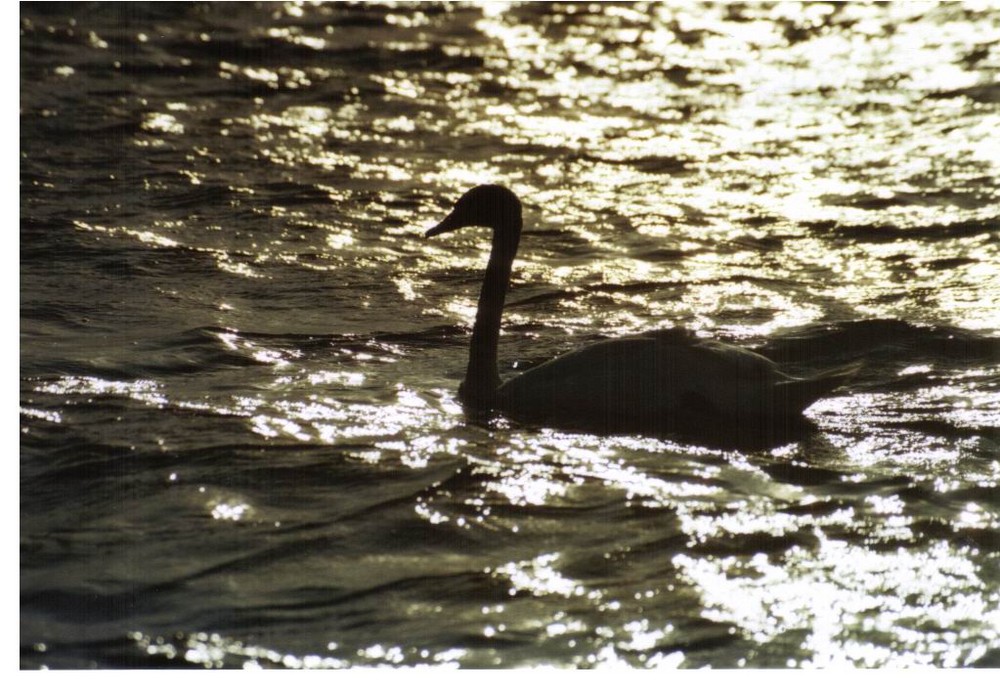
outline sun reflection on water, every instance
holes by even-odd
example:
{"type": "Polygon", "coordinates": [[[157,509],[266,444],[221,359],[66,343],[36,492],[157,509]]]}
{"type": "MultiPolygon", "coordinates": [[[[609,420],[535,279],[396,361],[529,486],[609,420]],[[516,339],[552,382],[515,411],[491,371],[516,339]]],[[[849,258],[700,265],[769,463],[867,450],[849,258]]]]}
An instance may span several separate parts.
{"type": "Polygon", "coordinates": [[[805,668],[842,665],[895,666],[967,664],[974,653],[968,644],[964,649],[954,647],[948,632],[961,627],[983,642],[994,641],[1000,633],[1000,603],[996,598],[984,599],[968,586],[978,583],[977,569],[970,560],[970,548],[955,548],[942,541],[926,551],[909,552],[903,549],[886,554],[826,538],[818,528],[820,547],[816,555],[793,547],[778,562],[762,554],[743,560],[735,557],[702,561],[680,554],[673,561],[703,593],[706,617],[736,624],[761,645],[796,632],[810,632],[801,645],[806,657],[798,664],[805,668]],[[871,631],[892,632],[900,639],[895,644],[877,645],[856,634],[871,631]],[[921,622],[919,632],[911,626],[921,622]],[[935,628],[926,627],[933,620],[935,628]]]}
{"type": "MultiPolygon", "coordinates": [[[[485,618],[466,625],[501,650],[529,638],[540,660],[563,645],[575,666],[677,666],[700,660],[697,645],[674,651],[693,614],[723,626],[719,649],[787,652],[792,666],[954,666],[976,664],[1000,639],[1000,603],[987,584],[981,559],[1000,517],[987,500],[1000,471],[989,436],[1000,414],[996,367],[950,367],[921,353],[891,369],[921,386],[828,396],[809,410],[827,448],[811,440],[753,456],[643,438],[605,438],[467,421],[453,391],[463,363],[454,339],[418,335],[415,348],[277,320],[263,327],[229,326],[266,312],[272,291],[328,279],[331,294],[349,287],[341,312],[361,315],[362,333],[472,323],[489,234],[456,235],[435,246],[414,239],[469,185],[503,181],[525,200],[526,232],[515,270],[502,344],[561,348],[583,334],[623,335],[675,324],[737,339],[759,339],[799,325],[870,316],[996,331],[1000,318],[1000,255],[996,250],[998,127],[992,81],[1000,24],[968,19],[972,5],[843,4],[531,6],[490,2],[430,9],[365,7],[364,21],[345,30],[364,59],[381,64],[356,84],[341,65],[344,40],[327,18],[341,7],[309,3],[273,5],[250,37],[317,56],[282,65],[249,49],[209,67],[247,106],[234,111],[190,97],[141,104],[123,141],[154,158],[181,150],[184,158],[165,175],[144,174],[132,182],[162,214],[188,207],[189,217],[109,222],[93,210],[72,225],[84,240],[157,254],[135,271],[161,272],[159,256],[204,258],[230,293],[210,295],[213,325],[188,359],[204,369],[205,390],[171,377],[61,375],[30,381],[33,395],[54,397],[21,408],[33,425],[74,426],[80,402],[138,403],[115,421],[153,409],[204,414],[249,435],[239,445],[316,450],[366,473],[387,470],[407,479],[453,465],[461,470],[405,496],[400,526],[476,553],[475,574],[502,586],[504,603],[472,604],[485,618]],[[918,519],[917,503],[932,505],[956,541],[929,539],[938,517],[918,519]],[[453,31],[456,13],[483,12],[465,31],[453,31]],[[803,480],[776,481],[774,466],[802,471],[803,480]],[[401,313],[373,320],[381,298],[401,313]],[[435,357],[433,376],[408,364],[435,357]]],[[[216,633],[183,634],[172,640],[136,632],[134,639],[145,653],[209,667],[460,666],[473,646],[419,646],[382,636],[319,653],[284,653],[216,633]]],[[[219,533],[241,532],[264,506],[229,489],[205,492],[199,510],[219,533]]],[[[166,450],[165,438],[127,430],[122,438],[166,450]]],[[[81,69],[54,67],[62,85],[80,79],[81,69]]],[[[93,31],[79,40],[103,52],[109,45],[93,31]]],[[[158,295],[182,295],[157,273],[158,295]]],[[[322,516],[323,541],[341,529],[322,516]]],[[[364,564],[386,568],[377,546],[364,564]]],[[[422,605],[408,601],[407,619],[418,619],[422,605]]]]}

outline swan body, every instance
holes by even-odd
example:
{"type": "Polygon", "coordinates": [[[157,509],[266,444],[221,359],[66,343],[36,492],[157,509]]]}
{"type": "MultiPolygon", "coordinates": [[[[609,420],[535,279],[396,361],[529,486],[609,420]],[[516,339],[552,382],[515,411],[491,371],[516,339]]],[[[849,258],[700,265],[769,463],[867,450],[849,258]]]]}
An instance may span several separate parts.
{"type": "Polygon", "coordinates": [[[470,189],[459,199],[450,215],[425,234],[429,237],[467,226],[483,226],[493,229],[492,249],[478,303],[466,375],[459,392],[462,403],[478,411],[497,410],[520,422],[601,433],[671,434],[734,443],[754,442],[771,443],[790,438],[806,424],[801,414],[814,401],[851,378],[858,366],[828,371],[804,380],[783,374],[772,360],[746,349],[699,338],[682,329],[654,331],[632,337],[610,339],[564,354],[501,383],[497,369],[497,346],[503,305],[522,228],[521,205],[515,194],[502,186],[484,185],[470,189]]]}

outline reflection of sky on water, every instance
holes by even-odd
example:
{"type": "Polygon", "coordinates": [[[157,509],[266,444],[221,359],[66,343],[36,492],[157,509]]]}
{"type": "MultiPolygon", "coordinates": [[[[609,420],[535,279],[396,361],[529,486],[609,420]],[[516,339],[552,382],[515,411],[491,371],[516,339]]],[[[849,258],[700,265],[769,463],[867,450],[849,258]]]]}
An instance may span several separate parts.
{"type": "MultiPolygon", "coordinates": [[[[346,79],[338,67],[218,63],[218,79],[263,88],[247,110],[233,114],[177,93],[147,108],[130,142],[151,155],[179,148],[188,153],[176,180],[149,176],[143,190],[156,193],[216,186],[228,195],[226,212],[267,219],[271,233],[243,229],[239,220],[158,217],[149,222],[73,220],[77,232],[134,241],[153,252],[195,252],[224,274],[280,290],[279,272],[292,269],[345,280],[366,309],[380,295],[379,270],[391,263],[390,299],[435,324],[472,324],[476,308],[475,281],[489,253],[488,234],[465,234],[431,246],[418,237],[462,190],[479,182],[505,180],[525,201],[526,226],[504,326],[573,339],[592,334],[620,335],[676,324],[737,339],[764,339],[786,329],[831,319],[898,318],[1000,333],[1000,255],[996,248],[1000,116],[980,91],[997,68],[1000,23],[969,15],[978,5],[699,5],[553,6],[539,19],[520,6],[485,2],[471,32],[451,32],[460,5],[438,14],[402,6],[358,31],[358,45],[376,44],[400,56],[437,47],[455,64],[426,69],[409,60],[310,104],[278,97],[346,79]],[[308,180],[327,216],[275,201],[251,173],[220,169],[219,138],[274,172],[266,184],[308,180]],[[558,291],[561,297],[538,308],[530,298],[558,291]]],[[[379,342],[342,348],[321,362],[299,346],[225,326],[242,308],[229,298],[211,303],[222,327],[209,338],[257,369],[254,387],[228,385],[196,397],[155,378],[63,375],[37,384],[36,394],[63,398],[64,409],[23,406],[28,423],[72,423],[74,402],[123,401],[178,414],[197,412],[243,422],[254,443],[344,446],[343,464],[415,471],[461,457],[468,463],[465,488],[431,484],[410,501],[418,520],[481,540],[492,535],[575,539],[573,511],[609,505],[607,527],[593,542],[649,571],[634,581],[574,574],[580,545],[530,544],[522,556],[473,566],[502,594],[530,601],[488,602],[468,629],[496,642],[519,629],[564,652],[573,665],[675,667],[685,662],[679,614],[667,602],[688,595],[703,619],[756,646],[770,645],[789,666],[968,666],[1000,638],[1000,598],[988,588],[974,540],[936,540],[914,505],[933,502],[915,492],[865,492],[864,485],[898,473],[935,501],[945,530],[1000,530],[996,509],[961,490],[995,488],[1000,466],[981,437],[962,432],[994,428],[1000,412],[995,369],[914,365],[899,376],[925,375],[928,386],[902,391],[857,391],[822,400],[809,413],[829,437],[829,485],[775,481],[768,465],[816,463],[815,452],[793,444],[768,456],[727,452],[661,441],[499,428],[501,436],[465,424],[449,382],[417,388],[406,362],[432,357],[428,348],[379,342]],[[674,542],[649,548],[646,522],[675,529],[674,542]]],[[[212,633],[186,634],[176,641],[134,633],[147,654],[213,666],[231,659],[296,668],[484,664],[470,648],[437,649],[386,640],[348,652],[334,640],[325,652],[294,654],[212,633]]],[[[262,494],[171,479],[217,532],[277,521],[262,494]]],[[[345,40],[324,28],[329,6],[287,2],[252,32],[318,54],[345,40]]],[[[301,565],[305,586],[323,582],[329,566],[301,565]]],[[[137,444],[182,449],[187,440],[137,436],[137,444]]],[[[69,83],[80,76],[68,65],[57,74],[69,83]]],[[[108,44],[92,33],[94,51],[108,44]]]]}
{"type": "MultiPolygon", "coordinates": [[[[998,172],[1000,149],[992,142],[1000,117],[989,111],[970,115],[964,91],[981,86],[984,70],[966,55],[1000,37],[1000,28],[952,9],[945,21],[920,21],[928,7],[850,5],[704,6],[635,5],[592,12],[581,6],[554,6],[540,23],[528,21],[519,7],[486,3],[475,36],[448,36],[444,18],[419,13],[390,14],[374,34],[385,41],[400,23],[420,29],[420,41],[388,50],[441,45],[446,54],[483,63],[481,69],[438,72],[404,67],[372,78],[382,91],[379,116],[364,83],[350,90],[342,104],[291,105],[275,110],[262,98],[255,113],[223,120],[222,136],[251,137],[258,156],[293,174],[330,175],[458,192],[477,182],[505,179],[528,201],[528,224],[557,225],[575,233],[591,250],[567,275],[532,259],[545,249],[526,242],[516,275],[571,289],[596,280],[687,281],[692,291],[629,309],[636,317],[616,325],[629,311],[608,315],[579,299],[566,301],[560,324],[571,331],[639,328],[654,315],[714,314],[722,302],[735,314],[772,314],[752,327],[740,320],[704,321],[699,326],[749,336],[809,323],[821,314],[820,301],[835,300],[869,315],[948,314],[956,325],[983,330],[1000,322],[1000,265],[987,228],[928,245],[920,229],[996,219],[1000,205],[982,181],[998,172]],[[646,263],[615,239],[624,229],[695,252],[678,263],[646,263]],[[899,227],[897,240],[875,231],[861,242],[797,231],[794,223],[899,227]],[[822,292],[761,291],[760,282],[825,275],[822,292]],[[484,149],[481,157],[426,150],[430,136],[460,138],[484,149]],[[738,247],[777,232],[784,238],[762,264],[756,247],[749,258],[738,247]],[[884,302],[903,275],[909,294],[884,302]],[[732,276],[749,273],[758,281],[751,291],[732,276]],[[499,144],[515,152],[500,158],[491,155],[499,144]],[[950,207],[940,203],[947,196],[969,200],[950,207]]],[[[404,215],[380,202],[353,219],[317,220],[277,206],[270,212],[288,225],[326,231],[325,244],[293,237],[250,246],[248,261],[220,257],[220,267],[253,276],[259,264],[316,252],[315,268],[339,262],[337,254],[358,242],[356,228],[389,216],[414,228],[425,228],[442,210],[427,207],[404,215]]],[[[223,61],[219,73],[288,89],[337,79],[331,69],[240,65],[223,61]]],[[[309,27],[260,27],[271,38],[322,51],[325,43],[322,6],[288,4],[286,17],[315,19],[309,27]]],[[[141,129],[150,135],[184,137],[186,120],[200,115],[196,106],[174,99],[166,112],[148,112],[141,129]]],[[[405,276],[417,285],[444,260],[454,269],[455,255],[428,249],[405,276]]],[[[211,152],[196,148],[188,175],[194,185],[206,178],[211,152]]],[[[121,230],[174,244],[176,228],[121,230]]],[[[252,184],[231,184],[238,197],[253,199],[252,184]]],[[[139,133],[136,140],[152,147],[168,145],[139,133]]],[[[344,193],[333,183],[328,193],[334,203],[344,193]]],[[[472,271],[482,257],[461,256],[472,271]]],[[[406,300],[420,299],[420,291],[402,293],[406,300]]],[[[354,262],[369,262],[360,246],[354,262]]]]}

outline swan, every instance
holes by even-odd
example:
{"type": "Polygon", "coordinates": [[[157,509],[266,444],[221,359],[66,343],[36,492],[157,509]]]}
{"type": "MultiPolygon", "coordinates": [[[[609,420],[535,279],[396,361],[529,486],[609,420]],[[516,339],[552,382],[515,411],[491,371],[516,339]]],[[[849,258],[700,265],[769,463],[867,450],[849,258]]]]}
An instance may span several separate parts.
{"type": "Polygon", "coordinates": [[[424,234],[427,239],[465,227],[485,227],[492,230],[492,245],[478,302],[465,377],[459,389],[460,402],[477,412],[499,412],[516,422],[603,434],[642,434],[689,437],[734,443],[773,443],[789,439],[808,425],[801,413],[816,400],[849,380],[859,368],[856,364],[800,380],[781,372],[773,361],[748,349],[700,338],[683,329],[669,329],[601,341],[546,361],[502,383],[498,373],[497,349],[504,302],[522,230],[521,200],[508,188],[493,184],[473,187],[460,197],[450,214],[424,234]]]}

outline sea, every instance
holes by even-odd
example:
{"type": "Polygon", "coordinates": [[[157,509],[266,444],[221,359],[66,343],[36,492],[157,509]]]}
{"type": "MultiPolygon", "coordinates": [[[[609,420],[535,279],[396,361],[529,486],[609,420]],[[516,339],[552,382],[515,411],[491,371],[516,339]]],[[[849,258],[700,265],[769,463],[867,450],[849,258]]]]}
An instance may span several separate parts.
{"type": "Polygon", "coordinates": [[[716,669],[997,668],[1000,659],[1000,3],[677,2],[21,3],[19,11],[19,584],[21,669],[413,669],[716,669]],[[770,449],[732,448],[663,437],[608,436],[468,414],[457,398],[491,237],[480,229],[424,239],[464,191],[482,182],[506,185],[522,199],[525,225],[500,334],[500,377],[601,339],[676,327],[763,353],[795,377],[860,362],[855,379],[810,406],[803,435],[770,449]]]}

